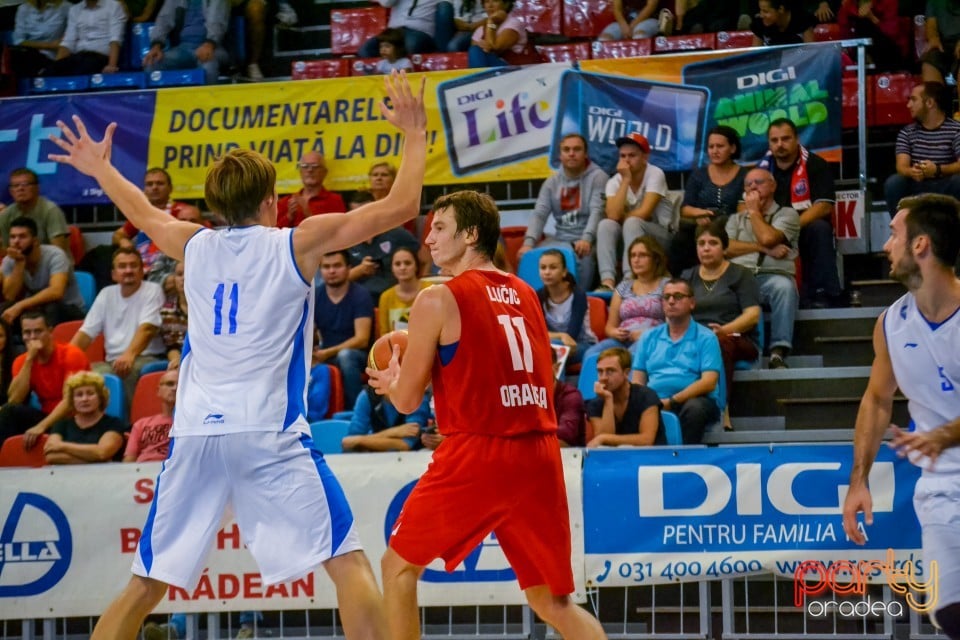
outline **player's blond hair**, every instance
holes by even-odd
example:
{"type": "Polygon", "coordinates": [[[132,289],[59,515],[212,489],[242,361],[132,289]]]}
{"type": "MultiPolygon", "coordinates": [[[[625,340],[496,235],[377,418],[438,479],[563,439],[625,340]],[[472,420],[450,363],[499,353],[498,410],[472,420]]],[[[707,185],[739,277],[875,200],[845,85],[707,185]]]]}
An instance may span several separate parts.
{"type": "Polygon", "coordinates": [[[85,386],[90,386],[94,388],[100,400],[99,408],[101,411],[105,409],[109,401],[109,390],[106,388],[103,376],[97,373],[88,371],[82,371],[73,374],[66,379],[64,383],[63,392],[64,397],[67,402],[70,411],[75,411],[73,396],[74,392],[79,388],[85,386]]]}
{"type": "Polygon", "coordinates": [[[235,225],[256,220],[259,207],[264,200],[275,193],[276,171],[271,162],[262,155],[254,151],[243,149],[232,149],[216,161],[207,174],[205,184],[205,201],[212,211],[226,219],[229,224],[235,225]]]}

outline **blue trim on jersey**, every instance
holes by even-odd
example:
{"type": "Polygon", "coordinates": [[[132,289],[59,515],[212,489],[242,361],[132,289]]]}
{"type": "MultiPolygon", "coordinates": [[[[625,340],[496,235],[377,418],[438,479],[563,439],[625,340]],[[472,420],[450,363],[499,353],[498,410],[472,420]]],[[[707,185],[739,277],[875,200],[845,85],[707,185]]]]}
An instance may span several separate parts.
{"type": "MultiPolygon", "coordinates": [[[[163,462],[155,483],[153,500],[145,523],[139,543],[139,552],[141,561],[148,574],[151,569],[154,556],[152,546],[152,531],[156,513],[158,497],[160,492],[160,482],[166,466],[166,461],[163,462]]],[[[169,442],[167,459],[169,460],[173,453],[174,449],[175,439],[171,438],[169,442]]]]}
{"type": "Polygon", "coordinates": [[[293,229],[291,229],[289,235],[289,246],[291,258],[295,271],[303,283],[311,287],[311,281],[307,281],[304,277],[299,268],[296,261],[296,256],[294,251],[293,242],[293,229]]]}
{"type": "Polygon", "coordinates": [[[190,241],[200,233],[204,231],[211,231],[213,230],[201,226],[201,228],[199,229],[190,236],[184,244],[183,251],[186,252],[186,248],[190,241]]]}
{"type": "Polygon", "coordinates": [[[335,553],[350,532],[354,519],[348,502],[340,484],[327,464],[322,454],[313,448],[313,441],[309,434],[303,432],[300,436],[300,443],[310,452],[323,486],[329,510],[332,543],[331,548],[331,554],[335,553]]]}
{"type": "Polygon", "coordinates": [[[954,310],[954,312],[950,314],[950,316],[938,323],[928,320],[923,314],[920,310],[918,305],[917,307],[917,311],[921,318],[925,321],[932,331],[936,331],[939,327],[948,322],[960,311],[960,307],[954,310]]]}
{"type": "Polygon", "coordinates": [[[189,331],[185,332],[183,346],[181,350],[181,362],[191,353],[191,348],[189,338],[189,331]]]}
{"type": "Polygon", "coordinates": [[[459,341],[446,345],[438,345],[438,352],[442,365],[445,366],[451,362],[456,353],[459,341]]]}
{"type": "Polygon", "coordinates": [[[304,337],[304,330],[309,313],[309,298],[304,301],[302,316],[294,335],[291,359],[287,372],[287,408],[282,427],[284,431],[299,418],[306,415],[306,409],[304,399],[304,395],[306,384],[305,350],[304,337]]]}

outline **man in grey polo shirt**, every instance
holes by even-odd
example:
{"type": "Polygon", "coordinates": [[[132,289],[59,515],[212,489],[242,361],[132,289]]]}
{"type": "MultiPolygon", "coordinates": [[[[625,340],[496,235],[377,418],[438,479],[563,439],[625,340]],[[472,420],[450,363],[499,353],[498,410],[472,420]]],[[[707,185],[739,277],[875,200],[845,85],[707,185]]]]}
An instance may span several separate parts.
{"type": "Polygon", "coordinates": [[[14,202],[0,213],[0,233],[2,233],[4,245],[8,243],[11,221],[22,216],[32,219],[36,224],[36,235],[41,244],[53,244],[69,255],[69,232],[65,216],[59,206],[40,194],[38,175],[28,168],[18,168],[11,172],[9,180],[9,189],[14,202]]]}

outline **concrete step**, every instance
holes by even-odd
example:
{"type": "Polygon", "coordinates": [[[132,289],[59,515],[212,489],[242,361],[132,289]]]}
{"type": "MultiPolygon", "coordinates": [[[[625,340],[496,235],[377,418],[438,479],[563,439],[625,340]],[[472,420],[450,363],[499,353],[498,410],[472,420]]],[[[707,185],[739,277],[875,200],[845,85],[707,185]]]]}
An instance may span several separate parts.
{"type": "MultiPolygon", "coordinates": [[[[802,397],[778,398],[778,402],[782,407],[786,422],[787,430],[793,432],[809,429],[852,429],[855,425],[856,417],[859,407],[861,396],[825,397],[802,397]]],[[[905,426],[909,423],[906,397],[894,396],[892,423],[905,426]]]]}
{"type": "Polygon", "coordinates": [[[850,282],[849,289],[854,299],[859,298],[860,305],[864,307],[873,306],[888,306],[906,293],[906,289],[900,282],[887,278],[874,279],[854,280],[850,282]]]}
{"type": "Polygon", "coordinates": [[[809,310],[802,310],[798,312],[795,324],[793,354],[816,355],[823,357],[823,366],[867,366],[873,362],[872,337],[875,322],[886,307],[864,307],[856,308],[809,310]]]}

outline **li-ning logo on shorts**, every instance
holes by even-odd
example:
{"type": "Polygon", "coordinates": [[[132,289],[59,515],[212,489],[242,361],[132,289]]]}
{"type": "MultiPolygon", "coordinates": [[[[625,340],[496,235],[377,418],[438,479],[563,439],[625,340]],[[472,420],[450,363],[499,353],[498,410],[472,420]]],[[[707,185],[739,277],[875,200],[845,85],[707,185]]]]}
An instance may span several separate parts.
{"type": "Polygon", "coordinates": [[[34,493],[19,493],[14,500],[0,533],[0,598],[13,598],[33,596],[46,592],[57,584],[65,575],[70,565],[72,556],[72,536],[65,514],[50,498],[34,493]]]}
{"type": "Polygon", "coordinates": [[[225,424],[224,414],[213,413],[209,413],[203,420],[203,424],[225,424]]]}

